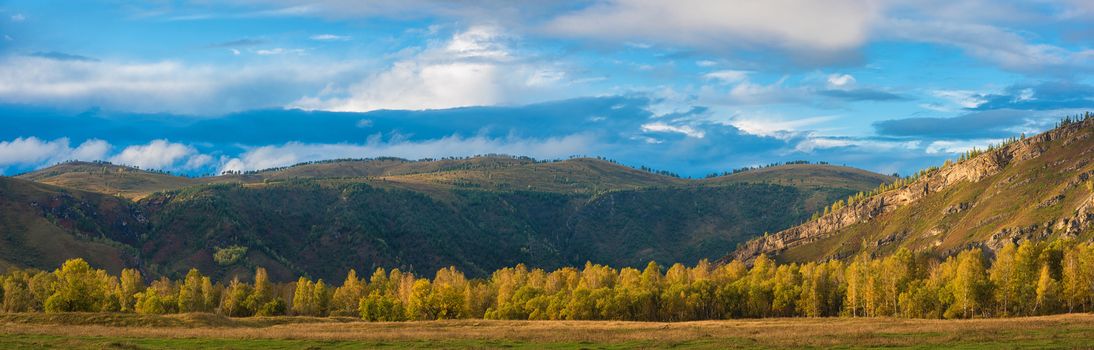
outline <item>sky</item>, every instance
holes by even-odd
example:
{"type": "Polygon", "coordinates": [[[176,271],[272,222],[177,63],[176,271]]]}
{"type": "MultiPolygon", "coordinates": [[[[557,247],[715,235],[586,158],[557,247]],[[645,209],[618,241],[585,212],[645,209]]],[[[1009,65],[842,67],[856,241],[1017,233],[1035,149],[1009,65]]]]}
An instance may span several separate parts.
{"type": "Polygon", "coordinates": [[[518,1],[346,0],[102,1],[0,0],[0,174],[13,175],[69,160],[99,160],[190,175],[264,169],[323,159],[391,156],[414,159],[501,153],[549,160],[591,155],[696,177],[737,168],[798,160],[822,161],[905,175],[1010,137],[1048,130],[1062,117],[1094,110],[1094,1],[878,0],[704,0],[518,1]]]}

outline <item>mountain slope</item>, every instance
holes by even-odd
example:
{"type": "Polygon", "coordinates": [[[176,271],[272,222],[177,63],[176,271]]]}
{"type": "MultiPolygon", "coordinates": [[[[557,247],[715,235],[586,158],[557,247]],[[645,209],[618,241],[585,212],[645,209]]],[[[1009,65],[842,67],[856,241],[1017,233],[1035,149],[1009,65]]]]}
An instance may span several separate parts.
{"type": "Polygon", "coordinates": [[[95,264],[115,273],[123,267],[137,265],[139,253],[135,247],[147,231],[143,216],[138,207],[126,200],[98,194],[68,189],[0,176],[0,264],[3,268],[18,267],[52,268],[74,256],[80,256],[95,264]]]}
{"type": "Polygon", "coordinates": [[[1060,237],[1090,238],[1094,212],[1091,177],[1094,173],[1094,136],[1094,120],[1065,123],[1058,128],[1033,137],[1018,140],[963,161],[927,171],[921,176],[898,187],[854,202],[808,223],[748,242],[723,259],[749,260],[760,254],[774,255],[780,261],[808,261],[848,257],[862,252],[883,255],[902,247],[945,255],[972,246],[999,247],[1006,241],[1060,237]]]}
{"type": "Polygon", "coordinates": [[[129,198],[141,198],[153,192],[180,188],[200,183],[200,180],[160,173],[142,170],[130,167],[100,162],[66,162],[47,168],[19,175],[16,178],[47,184],[98,193],[123,196],[129,198]]]}
{"type": "MultiPolygon", "coordinates": [[[[688,180],[638,170],[603,160],[585,158],[548,162],[512,157],[492,156],[428,161],[391,159],[327,161],[256,172],[189,179],[151,172],[114,170],[108,183],[101,171],[87,168],[103,164],[67,164],[22,175],[26,178],[65,183],[111,194],[124,191],[137,201],[99,195],[135,207],[148,222],[138,241],[121,244],[132,248],[148,275],[180,275],[193,265],[218,278],[248,272],[256,266],[266,266],[275,278],[290,278],[301,274],[328,279],[342,277],[349,268],[367,270],[382,266],[429,273],[450,265],[476,276],[519,263],[548,268],[592,262],[637,267],[650,261],[694,263],[700,259],[718,256],[760,232],[781,230],[802,221],[829,202],[891,181],[890,177],[847,168],[824,165],[771,167],[755,174],[741,173],[712,179],[688,180]],[[241,252],[238,260],[218,261],[216,255],[232,249],[241,252]],[[150,178],[162,180],[158,189],[150,178]]],[[[75,248],[69,253],[78,257],[87,253],[75,248]]]]}

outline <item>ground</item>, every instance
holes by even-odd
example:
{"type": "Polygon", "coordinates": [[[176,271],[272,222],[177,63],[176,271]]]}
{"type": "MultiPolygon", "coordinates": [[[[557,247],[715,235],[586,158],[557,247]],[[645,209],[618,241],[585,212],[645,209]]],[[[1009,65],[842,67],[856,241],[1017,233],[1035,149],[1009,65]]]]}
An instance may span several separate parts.
{"type": "Polygon", "coordinates": [[[209,348],[252,349],[471,348],[588,349],[673,348],[677,349],[864,348],[976,349],[1023,348],[1088,348],[1094,345],[1094,314],[1078,314],[1025,318],[966,320],[917,320],[877,318],[805,318],[658,323],[601,321],[494,321],[472,320],[390,323],[369,323],[346,318],[321,319],[296,317],[233,319],[201,314],[162,316],[103,314],[0,314],[0,349],[205,349],[209,348]]]}

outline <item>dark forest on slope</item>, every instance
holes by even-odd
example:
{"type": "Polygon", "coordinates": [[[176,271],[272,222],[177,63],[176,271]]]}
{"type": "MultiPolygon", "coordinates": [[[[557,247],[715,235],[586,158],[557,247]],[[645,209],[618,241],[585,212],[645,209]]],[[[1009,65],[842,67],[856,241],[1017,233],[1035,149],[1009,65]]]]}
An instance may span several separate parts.
{"type": "Polygon", "coordinates": [[[809,164],[784,165],[699,180],[683,179],[656,172],[634,169],[603,160],[585,158],[548,162],[516,157],[486,156],[473,158],[418,161],[391,159],[327,161],[251,173],[191,178],[100,163],[67,163],[11,178],[0,178],[0,206],[4,207],[1,229],[4,266],[50,268],[69,258],[82,257],[113,272],[132,266],[151,276],[179,277],[193,266],[219,279],[237,275],[247,277],[258,265],[267,268],[275,281],[303,276],[328,279],[344,276],[349,269],[397,268],[427,274],[451,265],[472,276],[484,276],[495,269],[520,263],[548,269],[583,265],[586,261],[621,266],[643,266],[650,261],[693,264],[701,259],[718,257],[758,234],[777,231],[800,223],[829,202],[892,181],[891,177],[845,167],[809,164]]]}

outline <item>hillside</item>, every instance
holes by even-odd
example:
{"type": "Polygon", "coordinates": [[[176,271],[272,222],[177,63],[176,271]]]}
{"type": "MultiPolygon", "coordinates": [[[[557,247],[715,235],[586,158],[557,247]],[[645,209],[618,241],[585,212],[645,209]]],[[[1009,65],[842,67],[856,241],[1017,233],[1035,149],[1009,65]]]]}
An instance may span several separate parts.
{"type": "Polygon", "coordinates": [[[138,251],[134,248],[146,232],[145,221],[136,205],[126,200],[104,195],[63,188],[6,177],[0,177],[0,267],[45,267],[58,264],[74,256],[80,256],[111,271],[117,271],[124,267],[138,264],[138,251]]]}
{"type": "MultiPolygon", "coordinates": [[[[369,270],[376,267],[395,267],[427,274],[450,265],[475,276],[520,263],[546,268],[581,265],[588,261],[623,266],[641,266],[650,261],[694,263],[700,259],[717,257],[760,232],[781,230],[803,221],[830,201],[892,181],[889,177],[848,168],[823,165],[793,165],[773,167],[711,179],[689,180],[656,174],[597,159],[583,158],[552,162],[500,156],[424,161],[392,159],[326,161],[249,173],[191,179],[97,163],[66,163],[8,180],[14,186],[55,188],[21,180],[28,179],[74,187],[70,192],[131,207],[145,223],[137,240],[109,242],[132,251],[127,266],[139,266],[150,275],[180,276],[192,265],[216,277],[250,273],[256,265],[267,267],[275,279],[304,275],[329,279],[344,275],[348,269],[369,270]],[[215,256],[232,250],[239,258],[218,261],[215,256]],[[119,193],[133,200],[114,197],[119,193]]],[[[86,256],[88,251],[76,247],[55,255],[86,256]]],[[[41,213],[21,212],[12,214],[29,221],[41,213]]],[[[48,227],[20,230],[33,233],[58,230],[48,227]]],[[[35,261],[17,266],[50,267],[35,261]]]]}
{"type": "Polygon", "coordinates": [[[19,175],[16,178],[52,185],[111,195],[117,195],[133,199],[140,198],[154,192],[180,188],[202,182],[199,180],[167,174],[142,170],[130,167],[98,162],[67,162],[43,169],[19,175]]]}
{"type": "Polygon", "coordinates": [[[1063,237],[1090,238],[1094,212],[1091,176],[1094,172],[1091,153],[1094,149],[1094,119],[1066,121],[1058,128],[1033,137],[1020,139],[952,164],[928,170],[915,179],[903,181],[901,186],[858,200],[808,223],[748,242],[723,259],[750,260],[760,254],[772,255],[779,261],[811,261],[846,257],[865,252],[876,255],[885,255],[900,247],[946,255],[968,247],[979,246],[994,249],[1009,241],[1063,237]]]}

